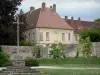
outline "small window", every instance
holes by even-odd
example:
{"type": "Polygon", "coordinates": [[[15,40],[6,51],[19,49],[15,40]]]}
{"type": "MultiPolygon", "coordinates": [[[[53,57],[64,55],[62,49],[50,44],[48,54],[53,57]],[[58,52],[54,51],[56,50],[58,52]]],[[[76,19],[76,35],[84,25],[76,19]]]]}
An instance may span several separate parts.
{"type": "Polygon", "coordinates": [[[68,41],[70,41],[70,33],[68,33],[68,41]]]}
{"type": "Polygon", "coordinates": [[[65,41],[65,33],[62,33],[62,41],[65,41]]]}
{"type": "Polygon", "coordinates": [[[49,32],[46,32],[46,41],[49,41],[49,32]]]}
{"type": "Polygon", "coordinates": [[[39,40],[42,41],[43,41],[43,32],[40,32],[39,35],[39,40]]]}
{"type": "Polygon", "coordinates": [[[56,31],[54,34],[54,40],[57,41],[58,39],[58,33],[56,31]]]}

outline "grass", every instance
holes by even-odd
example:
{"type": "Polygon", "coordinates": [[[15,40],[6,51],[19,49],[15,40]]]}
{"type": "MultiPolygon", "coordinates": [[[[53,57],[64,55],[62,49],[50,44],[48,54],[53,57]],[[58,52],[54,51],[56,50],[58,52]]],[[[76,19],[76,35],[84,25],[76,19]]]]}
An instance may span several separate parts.
{"type": "Polygon", "coordinates": [[[100,67],[100,58],[93,58],[89,59],[83,58],[68,58],[64,59],[42,59],[38,60],[40,64],[40,66],[56,66],[69,67],[100,67]]]}
{"type": "Polygon", "coordinates": [[[64,70],[50,69],[41,69],[39,70],[43,73],[33,74],[34,75],[100,75],[100,70],[64,70]]]}

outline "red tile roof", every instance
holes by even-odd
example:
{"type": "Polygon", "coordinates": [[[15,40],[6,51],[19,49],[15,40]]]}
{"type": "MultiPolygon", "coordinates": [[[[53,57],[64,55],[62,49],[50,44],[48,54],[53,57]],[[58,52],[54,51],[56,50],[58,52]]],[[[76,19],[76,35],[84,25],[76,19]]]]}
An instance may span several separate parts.
{"type": "Polygon", "coordinates": [[[74,29],[75,33],[78,33],[82,31],[82,29],[87,28],[100,27],[100,22],[95,22],[83,21],[75,20],[67,19],[66,22],[74,29]]]}
{"type": "Polygon", "coordinates": [[[45,7],[45,9],[46,10],[42,11],[42,8],[37,9],[30,12],[27,16],[27,20],[26,20],[28,24],[28,28],[27,26],[28,29],[33,28],[48,28],[61,29],[65,29],[72,30],[73,28],[67,23],[66,22],[66,21],[59,16],[56,12],[52,12],[54,11],[50,8],[45,7]]]}

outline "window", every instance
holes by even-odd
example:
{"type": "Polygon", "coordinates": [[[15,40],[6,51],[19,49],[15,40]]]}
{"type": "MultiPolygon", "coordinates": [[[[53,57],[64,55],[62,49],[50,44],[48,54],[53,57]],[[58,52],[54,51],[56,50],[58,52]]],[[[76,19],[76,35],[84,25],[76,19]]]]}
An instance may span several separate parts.
{"type": "Polygon", "coordinates": [[[78,35],[75,35],[75,39],[77,42],[78,39],[78,35]]]}
{"type": "Polygon", "coordinates": [[[54,40],[57,41],[58,39],[58,33],[56,31],[54,34],[54,40]]]}
{"type": "Polygon", "coordinates": [[[33,35],[32,40],[35,40],[35,33],[33,31],[33,35]]]}
{"type": "Polygon", "coordinates": [[[39,35],[39,40],[42,41],[43,41],[43,32],[40,32],[39,35]]]}
{"type": "Polygon", "coordinates": [[[46,41],[49,41],[49,32],[46,32],[46,41]]]}
{"type": "Polygon", "coordinates": [[[30,40],[30,32],[29,34],[29,42],[30,40]]]}
{"type": "Polygon", "coordinates": [[[70,33],[68,33],[68,41],[70,41],[70,33]]]}
{"type": "Polygon", "coordinates": [[[62,41],[65,41],[65,33],[62,33],[62,41]]]}

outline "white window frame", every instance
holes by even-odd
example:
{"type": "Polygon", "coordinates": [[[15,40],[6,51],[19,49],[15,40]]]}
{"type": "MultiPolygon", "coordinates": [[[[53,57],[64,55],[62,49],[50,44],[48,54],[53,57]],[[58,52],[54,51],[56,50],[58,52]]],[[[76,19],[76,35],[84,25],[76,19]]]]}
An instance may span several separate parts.
{"type": "Polygon", "coordinates": [[[46,41],[49,41],[50,39],[50,33],[48,32],[46,32],[46,41]]]}
{"type": "Polygon", "coordinates": [[[71,35],[72,34],[68,33],[68,41],[72,40],[71,39],[71,35]]]}
{"type": "Polygon", "coordinates": [[[62,33],[62,41],[66,41],[66,34],[64,33],[62,33]]]}
{"type": "Polygon", "coordinates": [[[43,41],[43,32],[39,32],[39,41],[43,41]]]}
{"type": "Polygon", "coordinates": [[[54,41],[58,41],[58,33],[56,32],[54,32],[54,41]]]}

